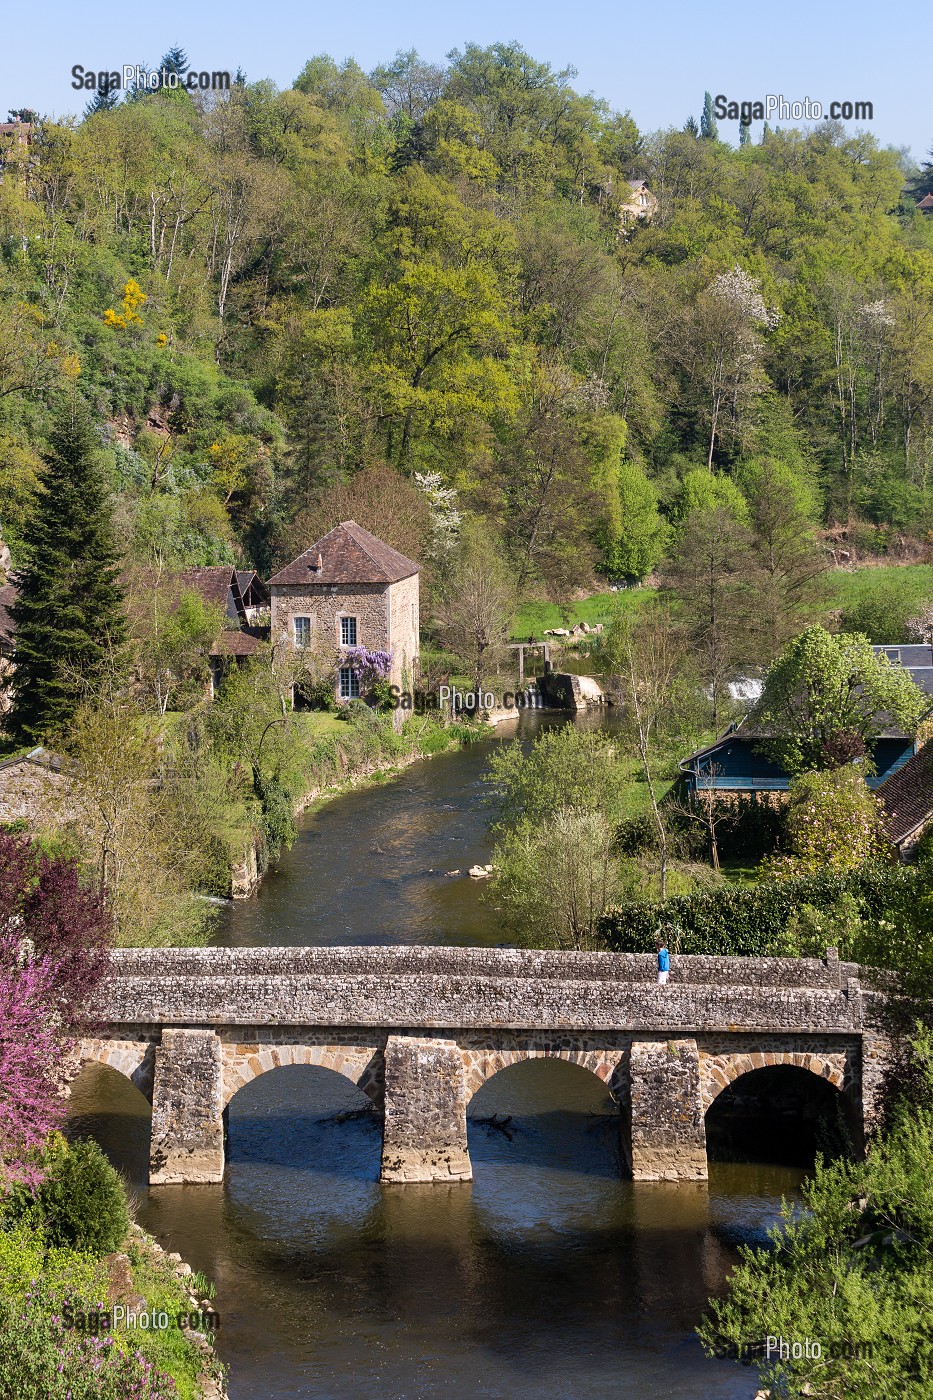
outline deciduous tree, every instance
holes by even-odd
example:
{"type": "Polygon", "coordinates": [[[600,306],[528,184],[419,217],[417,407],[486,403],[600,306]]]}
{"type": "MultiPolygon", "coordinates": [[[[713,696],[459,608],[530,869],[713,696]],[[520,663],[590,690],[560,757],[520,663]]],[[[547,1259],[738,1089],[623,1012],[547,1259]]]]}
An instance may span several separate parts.
{"type": "Polygon", "coordinates": [[[790,773],[832,768],[870,754],[873,742],[891,723],[912,735],[925,708],[925,698],[906,670],[892,664],[884,654],[875,654],[866,636],[844,633],[833,636],[817,625],[801,633],[768,671],[762,695],[752,714],[762,732],[761,747],[790,773]]]}

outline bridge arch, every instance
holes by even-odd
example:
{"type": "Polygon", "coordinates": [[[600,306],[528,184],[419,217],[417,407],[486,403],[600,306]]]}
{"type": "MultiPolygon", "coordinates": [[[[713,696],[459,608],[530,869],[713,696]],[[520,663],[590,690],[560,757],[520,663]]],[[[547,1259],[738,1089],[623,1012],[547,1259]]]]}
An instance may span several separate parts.
{"type": "Polygon", "coordinates": [[[227,1107],[237,1091],[263,1074],[278,1068],[293,1066],[313,1066],[335,1071],[348,1079],[365,1093],[374,1103],[381,1104],[384,1093],[384,1056],[380,1047],[304,1041],[277,1043],[243,1042],[222,1046],[223,1074],[223,1107],[227,1107]]]}
{"type": "Polygon", "coordinates": [[[849,1065],[845,1051],[740,1050],[712,1055],[703,1055],[701,1062],[701,1095],[704,1114],[723,1091],[743,1076],[761,1069],[781,1067],[799,1068],[821,1078],[843,1093],[850,1089],[849,1065]]]}
{"type": "Polygon", "coordinates": [[[153,1081],[155,1058],[155,1042],[85,1038],[78,1042],[69,1059],[68,1066],[68,1077],[70,1081],[77,1077],[86,1066],[93,1064],[101,1064],[117,1072],[129,1080],[141,1092],[151,1105],[153,1096],[153,1081]]]}
{"type": "Polygon", "coordinates": [[[623,1050],[576,1049],[564,1044],[554,1043],[528,1046],[515,1046],[484,1049],[467,1049],[462,1052],[467,1105],[486,1083],[502,1070],[531,1060],[542,1059],[554,1059],[579,1066],[596,1076],[614,1093],[618,1092],[623,1056],[623,1050]]]}

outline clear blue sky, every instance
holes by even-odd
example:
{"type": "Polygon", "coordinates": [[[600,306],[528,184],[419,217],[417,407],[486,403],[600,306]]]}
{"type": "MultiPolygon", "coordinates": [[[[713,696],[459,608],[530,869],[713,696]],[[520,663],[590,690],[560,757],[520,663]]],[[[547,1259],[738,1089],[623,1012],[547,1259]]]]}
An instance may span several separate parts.
{"type": "MultiPolygon", "coordinates": [[[[666,0],[644,3],[567,0],[476,0],[469,5],[406,0],[401,3],[294,0],[161,1],[141,13],[123,4],[46,0],[45,5],[14,6],[4,19],[0,57],[0,106],[29,106],[58,115],[81,110],[85,98],[70,89],[72,64],[95,69],[139,62],[153,65],[174,42],[184,47],[196,68],[243,68],[250,80],[266,77],[289,87],[307,57],[324,51],[339,59],[353,55],[367,71],[401,49],[414,47],[426,58],[440,60],[454,46],[517,39],[534,57],[579,70],[576,85],[630,111],[643,131],[682,123],[691,112],[699,116],[704,89],[740,100],[781,93],[789,100],[868,100],[874,103],[874,121],[866,125],[885,143],[909,147],[918,159],[933,145],[933,102],[928,59],[933,47],[933,6],[926,0],[883,4],[869,0],[777,0],[723,4],[666,0]]],[[[723,122],[719,134],[735,141],[738,128],[723,122]]]]}

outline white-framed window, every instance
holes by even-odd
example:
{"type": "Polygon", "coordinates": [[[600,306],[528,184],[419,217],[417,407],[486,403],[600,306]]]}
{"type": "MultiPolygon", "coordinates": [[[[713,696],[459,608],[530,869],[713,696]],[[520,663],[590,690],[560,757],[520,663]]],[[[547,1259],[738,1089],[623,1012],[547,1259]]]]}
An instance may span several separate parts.
{"type": "Polygon", "coordinates": [[[340,644],[343,646],[357,646],[357,618],[354,616],[341,616],[340,621],[340,644]]]}
{"type": "Polygon", "coordinates": [[[296,648],[307,648],[311,643],[312,619],[307,616],[295,616],[293,620],[294,642],[296,648]]]}
{"type": "Polygon", "coordinates": [[[341,699],[348,699],[359,698],[360,694],[359,674],[350,667],[342,667],[339,671],[339,694],[341,699]]]}

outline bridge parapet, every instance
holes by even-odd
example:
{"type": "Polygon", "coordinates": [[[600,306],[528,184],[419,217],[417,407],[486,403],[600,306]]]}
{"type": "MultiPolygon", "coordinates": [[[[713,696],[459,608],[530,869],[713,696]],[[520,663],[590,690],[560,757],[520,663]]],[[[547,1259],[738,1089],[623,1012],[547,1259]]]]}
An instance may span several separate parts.
{"type": "MultiPolygon", "coordinates": [[[[263,977],[287,975],[332,978],[381,974],[396,977],[450,976],[503,978],[542,981],[577,981],[634,984],[656,982],[656,960],[653,954],[639,954],[421,945],[369,946],[118,949],[111,956],[116,977],[263,977]]],[[[840,962],[831,948],[823,958],[675,956],[670,979],[671,985],[838,988],[849,978],[862,975],[858,964],[840,962]]]]}

